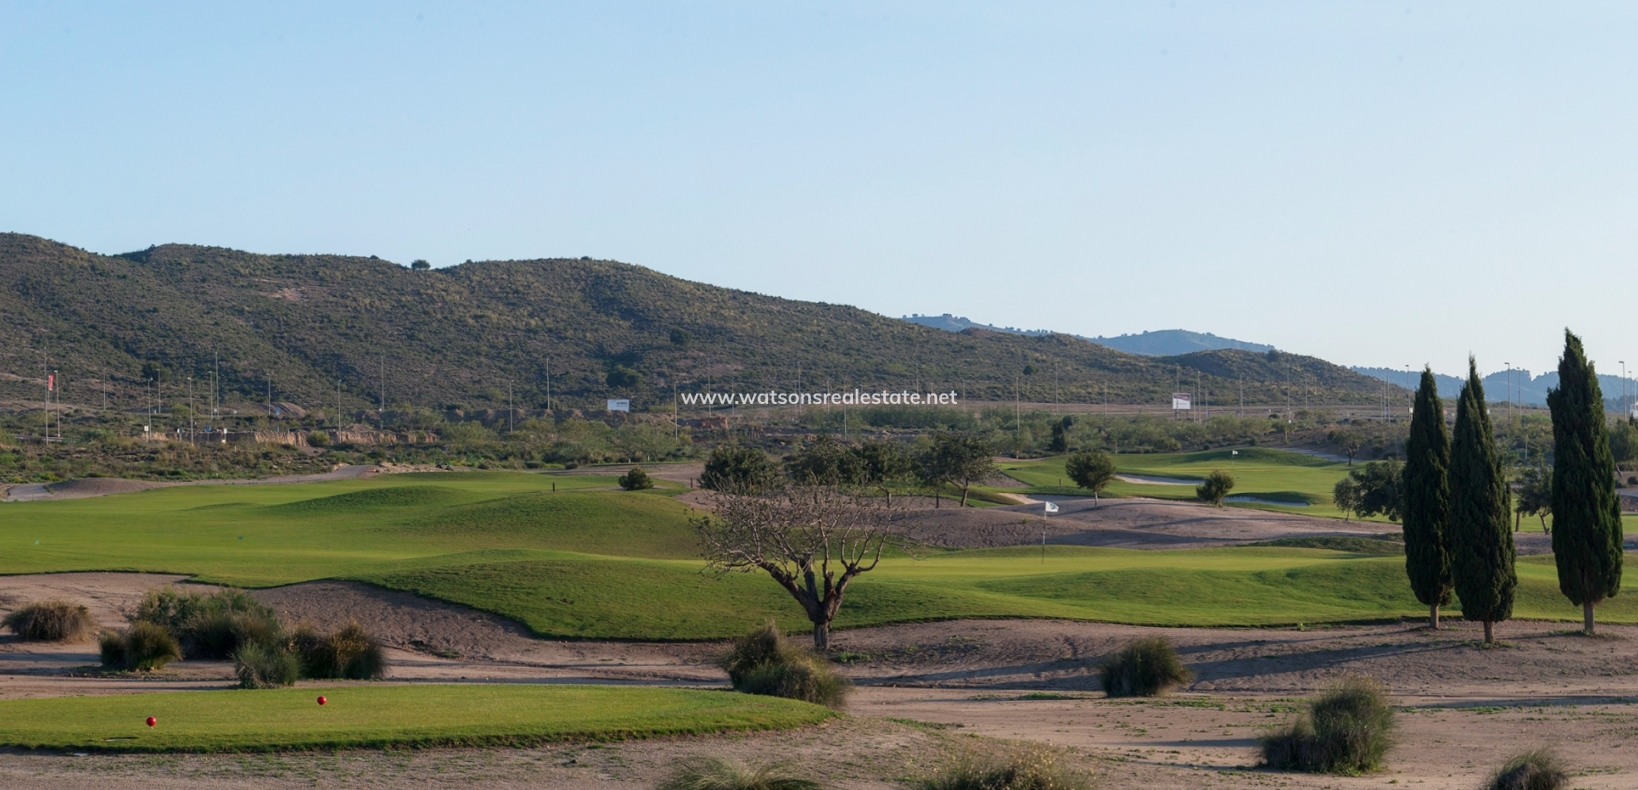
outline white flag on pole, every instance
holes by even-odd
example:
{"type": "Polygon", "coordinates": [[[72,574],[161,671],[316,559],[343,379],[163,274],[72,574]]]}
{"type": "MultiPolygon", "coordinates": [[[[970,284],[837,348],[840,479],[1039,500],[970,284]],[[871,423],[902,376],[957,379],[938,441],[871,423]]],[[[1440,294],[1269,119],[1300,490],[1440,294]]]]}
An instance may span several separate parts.
{"type": "Polygon", "coordinates": [[[1059,507],[1055,504],[1051,502],[1044,502],[1044,509],[1046,513],[1055,513],[1059,511],[1059,507]]]}
{"type": "Polygon", "coordinates": [[[1231,450],[1231,455],[1235,456],[1239,455],[1237,450],[1231,450]]]}

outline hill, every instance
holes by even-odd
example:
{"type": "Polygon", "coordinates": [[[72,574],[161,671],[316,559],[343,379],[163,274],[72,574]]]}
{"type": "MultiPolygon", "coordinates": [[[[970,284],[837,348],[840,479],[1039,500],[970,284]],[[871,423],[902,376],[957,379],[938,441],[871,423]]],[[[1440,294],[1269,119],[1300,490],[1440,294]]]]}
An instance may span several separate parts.
{"type": "MultiPolygon", "coordinates": [[[[1558,372],[1552,371],[1533,377],[1527,369],[1515,368],[1510,375],[1506,370],[1491,373],[1481,378],[1487,398],[1493,401],[1506,402],[1511,387],[1513,401],[1523,404],[1545,408],[1547,391],[1559,387],[1558,372]]],[[[1628,379],[1624,391],[1621,376],[1605,374],[1598,375],[1600,387],[1610,411],[1622,412],[1623,391],[1630,405],[1638,394],[1638,388],[1632,379],[1628,379]]],[[[1355,366],[1350,369],[1355,372],[1402,386],[1408,381],[1412,387],[1417,385],[1420,371],[1414,370],[1363,367],[1355,366]]],[[[1435,380],[1441,397],[1455,399],[1466,379],[1435,373],[1435,380]]]]}
{"type": "MultiPolygon", "coordinates": [[[[1148,331],[1138,334],[1125,334],[1115,337],[1096,337],[1072,336],[1128,353],[1150,356],[1172,356],[1200,351],[1232,349],[1256,352],[1267,352],[1275,350],[1273,346],[1219,337],[1214,334],[1175,329],[1171,330],[1148,331]]],[[[1030,330],[981,324],[966,318],[946,313],[938,316],[916,314],[904,316],[901,320],[951,332],[978,329],[1030,336],[1038,336],[1055,334],[1047,330],[1030,330]]]]}
{"type": "Polygon", "coordinates": [[[112,405],[133,407],[143,400],[146,379],[160,378],[170,404],[191,384],[203,403],[219,356],[221,388],[226,405],[284,402],[322,409],[341,399],[343,411],[375,407],[384,387],[389,407],[506,408],[509,386],[518,408],[545,406],[549,386],[554,407],[601,408],[603,398],[631,397],[636,409],[669,407],[673,388],[717,391],[822,388],[959,391],[968,399],[1092,402],[1161,403],[1177,383],[1201,372],[1202,386],[1217,394],[1244,388],[1247,403],[1286,402],[1297,388],[1310,388],[1313,402],[1374,403],[1382,397],[1378,381],[1309,356],[1224,350],[1163,357],[1132,355],[1066,335],[1027,336],[975,329],[953,334],[840,305],[796,301],[691,282],[618,261],[578,259],[474,262],[442,269],[416,270],[378,259],[324,255],[262,255],[214,247],[166,245],[117,256],[100,255],[29,235],[0,234],[0,274],[12,286],[0,294],[0,396],[21,407],[40,400],[46,364],[58,372],[66,403],[97,403],[106,377],[112,405]]]}

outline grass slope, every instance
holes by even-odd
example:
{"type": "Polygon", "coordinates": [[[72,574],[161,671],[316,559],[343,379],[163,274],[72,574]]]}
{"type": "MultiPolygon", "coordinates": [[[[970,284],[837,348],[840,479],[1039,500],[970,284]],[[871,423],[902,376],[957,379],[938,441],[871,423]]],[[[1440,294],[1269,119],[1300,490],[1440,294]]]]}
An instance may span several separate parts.
{"type": "MultiPolygon", "coordinates": [[[[1346,463],[1330,461],[1303,454],[1265,448],[1242,448],[1236,451],[1226,449],[1192,453],[1146,454],[1123,454],[1115,457],[1118,473],[1190,480],[1200,480],[1214,470],[1225,470],[1237,480],[1232,494],[1307,505],[1289,507],[1260,503],[1236,505],[1321,516],[1342,517],[1332,504],[1331,490],[1351,469],[1346,463]]],[[[1028,492],[1079,494],[1063,470],[1067,455],[1028,462],[1003,463],[1001,469],[1007,474],[1033,487],[1028,492]]],[[[1194,485],[1140,484],[1116,480],[1107,490],[1113,495],[1188,500],[1195,499],[1194,485]]]]}
{"type": "Polygon", "coordinates": [[[570,740],[607,740],[742,730],[786,729],[816,723],[834,715],[823,707],[789,700],[717,691],[591,686],[441,684],[437,685],[378,685],[248,691],[234,690],[32,699],[0,701],[0,746],[41,749],[147,752],[215,752],[394,747],[521,745],[570,740]],[[326,706],[315,704],[320,693],[329,698],[326,706]],[[156,727],[145,726],[149,715],[159,719],[156,727]]]}
{"type": "MultiPolygon", "coordinates": [[[[787,595],[761,574],[705,575],[687,520],[691,510],[661,493],[606,490],[608,478],[496,473],[383,476],[364,480],[281,486],[195,486],[92,499],[0,504],[0,573],[106,570],[163,571],[245,586],[268,586],[324,578],[356,579],[473,606],[522,621],[538,634],[564,637],[680,640],[725,638],[775,616],[790,630],[807,627],[787,595]]],[[[1403,560],[1329,544],[1320,548],[1273,546],[1180,551],[1144,551],[1066,546],[927,552],[920,560],[896,554],[853,584],[837,624],[842,627],[969,617],[1044,617],[1164,625],[1228,626],[1334,622],[1421,616],[1403,578],[1403,560]]],[[[1551,558],[1521,559],[1518,617],[1575,620],[1580,613],[1559,595],[1551,558]]],[[[1638,599],[1622,595],[1599,607],[1605,622],[1638,622],[1638,599]]]]}

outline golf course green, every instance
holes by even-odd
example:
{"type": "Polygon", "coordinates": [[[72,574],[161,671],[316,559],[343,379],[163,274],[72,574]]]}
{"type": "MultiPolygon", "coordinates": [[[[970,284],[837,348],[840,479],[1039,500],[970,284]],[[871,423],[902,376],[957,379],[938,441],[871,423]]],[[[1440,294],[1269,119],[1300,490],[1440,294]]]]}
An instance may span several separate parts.
{"type": "MultiPolygon", "coordinates": [[[[76,571],[137,571],[185,574],[202,581],[247,587],[275,586],[319,579],[351,579],[468,605],[518,620],[540,636],[668,640],[717,639],[774,618],[789,630],[807,627],[795,603],[763,574],[705,574],[688,520],[693,510],[670,497],[679,490],[619,491],[612,477],[477,472],[385,475],[369,479],[274,486],[183,486],[96,498],[0,504],[0,574],[76,571]]],[[[1248,547],[1162,551],[1052,546],[895,553],[853,584],[836,625],[846,627],[970,617],[1041,617],[1174,626],[1240,626],[1369,621],[1422,615],[1405,582],[1402,558],[1306,548],[1248,547]]],[[[1315,498],[1346,466],[1278,451],[1253,450],[1234,472],[1256,493],[1294,492],[1315,498]]],[[[1550,557],[1519,560],[1520,591],[1515,617],[1574,621],[1580,613],[1560,595],[1550,557]]],[[[1217,462],[1203,457],[1120,456],[1121,471],[1177,476],[1217,462]]],[[[1638,622],[1638,602],[1620,595],[1599,607],[1601,622],[1638,622]]],[[[1007,466],[1025,482],[1049,481],[1062,458],[1007,466]]]]}

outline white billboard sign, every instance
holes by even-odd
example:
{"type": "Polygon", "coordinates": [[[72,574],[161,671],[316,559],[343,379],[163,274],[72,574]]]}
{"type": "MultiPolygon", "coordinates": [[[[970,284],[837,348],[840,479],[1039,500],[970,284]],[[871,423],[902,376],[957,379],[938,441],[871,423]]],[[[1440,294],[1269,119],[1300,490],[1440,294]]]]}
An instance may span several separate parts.
{"type": "Polygon", "coordinates": [[[1191,410],[1191,393],[1172,393],[1172,408],[1175,410],[1191,410]]]}
{"type": "Polygon", "coordinates": [[[629,399],[607,399],[607,411],[621,411],[630,412],[630,403],[629,399]]]}

